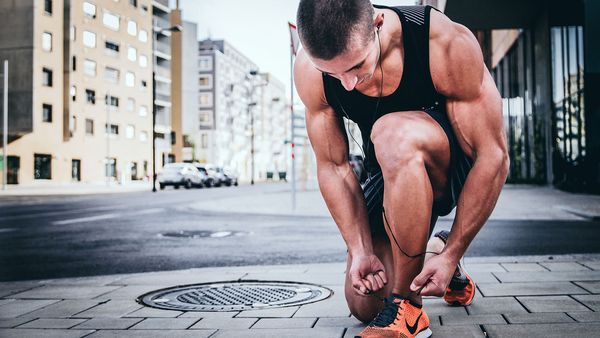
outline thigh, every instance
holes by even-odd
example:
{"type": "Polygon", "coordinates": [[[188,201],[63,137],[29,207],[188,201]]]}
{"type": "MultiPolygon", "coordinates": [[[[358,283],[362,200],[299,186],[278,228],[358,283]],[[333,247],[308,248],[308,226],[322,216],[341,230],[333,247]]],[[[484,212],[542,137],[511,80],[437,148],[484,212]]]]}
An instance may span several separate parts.
{"type": "Polygon", "coordinates": [[[370,136],[374,147],[377,160],[383,170],[395,170],[408,158],[421,154],[434,191],[434,200],[444,195],[445,189],[448,183],[448,170],[450,166],[451,158],[450,143],[445,131],[437,120],[425,111],[405,111],[401,112],[389,113],[379,118],[374,124],[370,136]]]}

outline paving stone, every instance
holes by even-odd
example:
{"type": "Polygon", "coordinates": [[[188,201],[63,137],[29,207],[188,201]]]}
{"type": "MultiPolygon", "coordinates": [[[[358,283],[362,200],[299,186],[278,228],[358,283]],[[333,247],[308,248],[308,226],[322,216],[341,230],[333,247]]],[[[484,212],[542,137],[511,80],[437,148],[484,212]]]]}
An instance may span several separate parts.
{"type": "Polygon", "coordinates": [[[67,318],[98,305],[101,302],[93,300],[64,300],[35,311],[26,314],[22,317],[31,318],[67,318]]]}
{"type": "Polygon", "coordinates": [[[507,283],[503,282],[498,284],[482,283],[478,285],[478,287],[485,297],[496,296],[506,296],[551,295],[578,294],[586,294],[587,292],[574,284],[567,282],[546,282],[524,283],[507,283]]]}
{"type": "Polygon", "coordinates": [[[577,337],[594,337],[600,330],[600,323],[566,323],[562,324],[524,324],[502,325],[484,325],[485,330],[489,333],[489,337],[500,338],[512,338],[516,337],[539,338],[554,338],[577,337]]]}
{"type": "Polygon", "coordinates": [[[91,330],[76,330],[54,329],[2,329],[0,332],[0,337],[7,338],[71,338],[75,338],[82,337],[88,335],[95,331],[91,330]]]}
{"type": "Polygon", "coordinates": [[[199,272],[191,273],[176,273],[162,272],[160,273],[153,273],[141,274],[119,280],[118,283],[125,285],[181,285],[207,283],[221,281],[225,281],[238,280],[247,274],[242,272],[236,273],[221,272],[215,273],[197,273],[199,272]]]}
{"type": "Polygon", "coordinates": [[[43,285],[36,281],[28,281],[26,282],[0,282],[0,297],[7,297],[11,295],[35,288],[43,286],[43,285]]]}
{"type": "Polygon", "coordinates": [[[536,297],[517,297],[520,302],[531,312],[558,312],[581,311],[588,311],[590,310],[575,300],[567,296],[538,296],[536,297]]]}
{"type": "Polygon", "coordinates": [[[271,273],[259,273],[249,274],[243,277],[242,280],[274,280],[289,281],[309,283],[313,283],[321,285],[344,285],[345,281],[345,273],[333,273],[329,272],[325,273],[314,273],[292,274],[288,274],[277,272],[273,272],[271,273]]]}
{"type": "Polygon", "coordinates": [[[118,330],[123,329],[127,329],[131,327],[144,319],[138,318],[93,318],[78,325],[73,328],[80,329],[95,329],[99,330],[108,329],[113,329],[118,330]]]}
{"type": "Polygon", "coordinates": [[[509,283],[528,282],[532,283],[547,282],[552,282],[585,281],[596,281],[600,280],[600,271],[560,271],[556,272],[544,271],[538,272],[498,272],[493,274],[503,283],[509,283]]]}
{"type": "Polygon", "coordinates": [[[423,306],[426,312],[430,317],[435,316],[447,314],[467,314],[465,308],[461,306],[455,307],[457,306],[449,306],[443,299],[435,297],[437,298],[423,298],[423,306]]]}
{"type": "Polygon", "coordinates": [[[343,286],[333,287],[334,294],[329,298],[325,300],[301,306],[299,310],[295,313],[293,317],[350,317],[350,312],[345,297],[343,286]]]}
{"type": "Polygon", "coordinates": [[[13,299],[0,299],[0,306],[2,306],[3,305],[11,302],[15,300],[13,299]]]}
{"type": "Polygon", "coordinates": [[[172,330],[183,329],[187,329],[199,320],[196,318],[147,318],[129,329],[146,329],[163,330],[168,329],[172,330]]]}
{"type": "Polygon", "coordinates": [[[580,263],[594,270],[600,270],[600,261],[581,261],[578,263],[580,263]]]}
{"type": "Polygon", "coordinates": [[[554,272],[563,271],[590,271],[590,269],[582,265],[575,262],[545,262],[539,264],[543,266],[554,272]]]}
{"type": "Polygon", "coordinates": [[[576,320],[576,321],[581,322],[600,322],[600,312],[569,312],[568,315],[576,320]]]}
{"type": "Polygon", "coordinates": [[[0,318],[13,318],[33,311],[44,307],[54,303],[58,302],[58,300],[24,300],[18,299],[14,301],[0,306],[0,318]]]}
{"type": "Polygon", "coordinates": [[[475,282],[476,284],[483,283],[499,283],[498,279],[494,276],[492,272],[474,272],[467,270],[467,271],[472,278],[475,282]]]}
{"type": "Polygon", "coordinates": [[[318,318],[318,319],[314,327],[331,327],[352,328],[357,327],[362,329],[366,325],[354,317],[330,317],[328,318],[318,318]]]}
{"type": "Polygon", "coordinates": [[[104,286],[108,284],[113,283],[117,281],[123,277],[120,275],[108,275],[106,276],[80,277],[63,278],[43,280],[39,281],[40,284],[49,285],[65,285],[76,286],[74,285],[83,286],[104,286]]]}
{"type": "Polygon", "coordinates": [[[468,264],[463,264],[463,266],[469,273],[476,272],[506,272],[507,270],[498,263],[466,263],[468,264]]]}
{"type": "Polygon", "coordinates": [[[180,311],[166,310],[159,309],[147,307],[143,307],[139,309],[122,317],[155,317],[170,318],[174,318],[180,316],[183,312],[180,311]]]}
{"type": "Polygon", "coordinates": [[[289,318],[293,316],[296,311],[300,308],[301,307],[297,306],[292,307],[276,308],[270,309],[258,310],[242,311],[234,317],[239,318],[245,318],[251,317],[258,318],[289,318]]]}
{"type": "Polygon", "coordinates": [[[56,329],[68,329],[77,325],[87,320],[85,319],[49,319],[43,318],[41,319],[37,319],[33,321],[24,324],[18,327],[19,329],[23,328],[56,329]]]}
{"type": "Polygon", "coordinates": [[[507,313],[522,314],[527,313],[526,309],[513,297],[482,297],[474,299],[473,303],[466,307],[469,314],[473,315],[482,314],[509,314],[507,313]]]}
{"type": "Polygon", "coordinates": [[[458,337],[463,338],[485,338],[485,337],[480,327],[476,325],[458,325],[456,326],[442,326],[430,327],[433,333],[433,337],[438,338],[454,338],[458,337]]]}
{"type": "Polygon", "coordinates": [[[107,302],[99,305],[83,312],[74,315],[74,317],[81,318],[87,318],[110,317],[121,317],[127,314],[142,308],[141,305],[132,300],[111,300],[107,302]]]}
{"type": "Polygon", "coordinates": [[[131,338],[146,338],[150,337],[155,338],[206,338],[211,337],[217,330],[192,330],[194,331],[186,330],[100,330],[86,337],[97,338],[120,338],[124,337],[131,338]]]}
{"type": "Polygon", "coordinates": [[[140,296],[146,293],[157,290],[165,288],[171,285],[128,285],[119,288],[115,290],[101,295],[94,299],[100,300],[119,299],[135,299],[140,296]]]}
{"type": "Polygon", "coordinates": [[[531,324],[554,323],[572,323],[573,319],[566,315],[565,313],[552,312],[550,313],[535,313],[515,314],[513,313],[505,314],[505,317],[510,324],[531,324]]]}
{"type": "Polygon", "coordinates": [[[247,338],[304,338],[308,337],[315,338],[341,338],[345,329],[339,328],[314,328],[309,331],[306,329],[262,329],[240,330],[220,330],[214,335],[209,338],[238,338],[242,337],[247,338]]]}
{"type": "Polygon", "coordinates": [[[311,328],[316,322],[317,318],[260,318],[252,327],[252,329],[264,329],[287,328],[311,328]]]}
{"type": "Polygon", "coordinates": [[[573,297],[583,303],[594,311],[600,311],[600,295],[575,295],[573,297]]]}
{"type": "Polygon", "coordinates": [[[596,294],[600,294],[600,281],[592,281],[588,282],[576,282],[574,283],[583,288],[591,293],[596,294]]]}
{"type": "Polygon", "coordinates": [[[20,317],[18,318],[0,319],[0,328],[12,328],[27,322],[34,320],[35,319],[30,318],[26,318],[20,317]]]}
{"type": "Polygon", "coordinates": [[[231,312],[204,312],[188,311],[186,312],[185,312],[176,318],[230,318],[234,317],[241,312],[237,311],[231,312]]]}
{"type": "Polygon", "coordinates": [[[547,269],[540,265],[536,263],[501,263],[501,264],[507,271],[512,272],[529,272],[544,271],[548,271],[547,269]]]}
{"type": "Polygon", "coordinates": [[[119,288],[118,286],[42,286],[44,287],[37,288],[12,295],[13,298],[24,299],[90,299],[119,288]]]}
{"type": "Polygon", "coordinates": [[[219,329],[223,328],[230,329],[248,329],[259,320],[256,318],[204,318],[191,327],[191,329],[219,329]]]}
{"type": "Polygon", "coordinates": [[[441,315],[442,326],[447,326],[460,325],[481,324],[507,324],[503,317],[499,314],[468,315],[454,315],[450,314],[448,315],[441,315]]]}

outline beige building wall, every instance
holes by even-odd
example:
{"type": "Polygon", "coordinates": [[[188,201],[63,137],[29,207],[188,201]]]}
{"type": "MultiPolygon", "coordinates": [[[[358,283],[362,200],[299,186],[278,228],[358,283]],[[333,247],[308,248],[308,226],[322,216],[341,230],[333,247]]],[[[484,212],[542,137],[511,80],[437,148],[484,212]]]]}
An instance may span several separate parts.
{"type": "Polygon", "coordinates": [[[509,29],[505,30],[492,30],[491,34],[492,38],[492,69],[495,67],[508,51],[510,48],[518,38],[519,34],[520,33],[518,29],[509,29]]]}
{"type": "MultiPolygon", "coordinates": [[[[183,158],[182,154],[183,142],[182,113],[182,32],[171,32],[171,100],[172,104],[171,111],[171,124],[172,132],[174,132],[175,139],[172,143],[172,153],[174,154],[176,162],[182,162],[183,158]]],[[[170,12],[171,26],[182,26],[181,9],[175,9],[170,12]]]]}
{"type": "Polygon", "coordinates": [[[104,181],[106,156],[116,159],[117,179],[126,181],[131,179],[131,164],[137,164],[137,178],[144,176],[144,162],[147,162],[147,174],[151,176],[151,111],[152,43],[151,12],[142,10],[142,6],[152,9],[150,0],[139,0],[136,8],[127,1],[87,1],[97,6],[95,18],[85,15],[83,11],[83,0],[63,1],[53,0],[53,15],[44,14],[43,1],[35,0],[34,28],[33,105],[33,132],[9,144],[9,155],[20,156],[19,184],[29,184],[35,182],[34,163],[34,153],[51,155],[51,182],[72,182],[72,160],[81,160],[80,180],[86,182],[104,181]],[[119,16],[119,29],[116,31],[102,24],[105,11],[119,16]],[[42,86],[42,67],[53,69],[53,87],[42,86]],[[119,98],[119,105],[108,114],[104,98],[107,93],[119,98]],[[52,52],[44,51],[41,47],[43,31],[52,33],[52,52]],[[105,79],[105,67],[119,69],[118,83],[111,83],[105,79]],[[92,48],[83,45],[84,31],[96,33],[96,46],[92,48]],[[96,76],[84,75],[84,60],[96,61],[96,76]],[[52,104],[52,122],[42,122],[42,104],[52,104]],[[104,127],[107,122],[118,126],[118,134],[107,138],[104,127]],[[107,40],[119,44],[119,52],[115,54],[104,47],[107,40]],[[86,103],[86,88],[95,91],[95,104],[86,103]],[[135,36],[128,33],[128,20],[136,23],[135,36]],[[93,134],[86,133],[86,119],[93,121],[93,134]],[[127,85],[128,73],[134,74],[133,87],[127,85]],[[135,61],[128,59],[129,47],[135,50],[135,61]],[[128,98],[135,100],[134,109],[128,110],[128,98]],[[147,41],[140,41],[140,30],[145,31],[147,41]],[[140,65],[140,58],[143,54],[147,59],[145,67],[140,65]],[[70,6],[70,10],[62,11],[65,5],[70,6]],[[63,13],[70,13],[70,18],[65,18],[63,13]],[[127,132],[133,128],[133,135],[127,132]],[[67,35],[74,35],[73,40],[67,35]],[[75,71],[72,67],[75,60],[75,71]]]}

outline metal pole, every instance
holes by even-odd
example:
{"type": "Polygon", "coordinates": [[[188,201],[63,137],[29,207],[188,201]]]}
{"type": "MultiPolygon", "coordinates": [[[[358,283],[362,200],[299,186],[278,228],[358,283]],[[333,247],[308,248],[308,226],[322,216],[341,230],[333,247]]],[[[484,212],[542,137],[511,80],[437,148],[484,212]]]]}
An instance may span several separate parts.
{"type": "Polygon", "coordinates": [[[109,169],[111,164],[110,157],[110,136],[111,132],[110,119],[110,102],[111,98],[110,94],[110,90],[108,90],[106,96],[105,104],[106,106],[106,127],[105,127],[107,143],[106,148],[106,164],[105,168],[106,180],[106,185],[110,187],[110,177],[109,173],[110,173],[109,169]]]}
{"type": "Polygon", "coordinates": [[[156,149],[155,140],[156,136],[155,132],[156,118],[156,113],[155,96],[156,86],[155,73],[153,70],[152,77],[152,183],[152,192],[157,192],[156,185],[156,149]]]}
{"type": "Polygon", "coordinates": [[[252,110],[249,105],[249,110],[251,122],[251,181],[251,185],[254,185],[255,161],[255,148],[254,141],[255,137],[254,132],[254,115],[253,110],[252,110]]]}
{"type": "MultiPolygon", "coordinates": [[[[293,69],[293,54],[294,53],[290,52],[290,69],[291,91],[291,100],[290,109],[291,113],[290,118],[291,122],[291,150],[292,172],[291,176],[292,186],[292,210],[296,210],[296,176],[295,153],[295,143],[294,120],[294,92],[293,69]]],[[[291,50],[293,51],[293,45],[291,50]]]]}
{"type": "Polygon", "coordinates": [[[3,190],[7,190],[7,172],[8,168],[7,157],[8,133],[8,60],[4,60],[4,70],[3,74],[4,80],[4,89],[3,112],[3,186],[3,190]]]}

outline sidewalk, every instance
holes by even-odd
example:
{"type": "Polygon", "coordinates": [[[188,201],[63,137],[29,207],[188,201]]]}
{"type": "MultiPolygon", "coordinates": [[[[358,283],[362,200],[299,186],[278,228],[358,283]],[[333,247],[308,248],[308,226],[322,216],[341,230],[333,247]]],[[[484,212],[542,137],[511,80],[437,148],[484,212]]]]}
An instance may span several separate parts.
{"type": "Polygon", "coordinates": [[[112,182],[66,183],[45,182],[41,181],[28,185],[7,185],[7,190],[3,190],[0,186],[0,197],[7,196],[39,196],[62,195],[86,195],[95,194],[118,193],[141,191],[151,191],[152,187],[152,182],[148,181],[129,181],[122,184],[118,182],[112,182]]]}
{"type": "MultiPolygon", "coordinates": [[[[209,268],[178,271],[35,281],[0,283],[0,337],[196,337],[226,338],[251,337],[352,337],[365,326],[350,315],[343,293],[345,263],[209,268]],[[256,279],[315,283],[330,288],[334,293],[331,298],[312,304],[274,309],[231,312],[186,312],[154,309],[135,303],[136,297],[150,291],[170,286],[209,282],[256,279]]],[[[430,298],[423,300],[435,338],[455,337],[526,337],[530,338],[571,337],[595,337],[600,331],[600,255],[579,255],[575,256],[535,257],[468,258],[464,264],[478,284],[478,293],[472,305],[467,307],[449,307],[441,299],[430,298]]]]}

